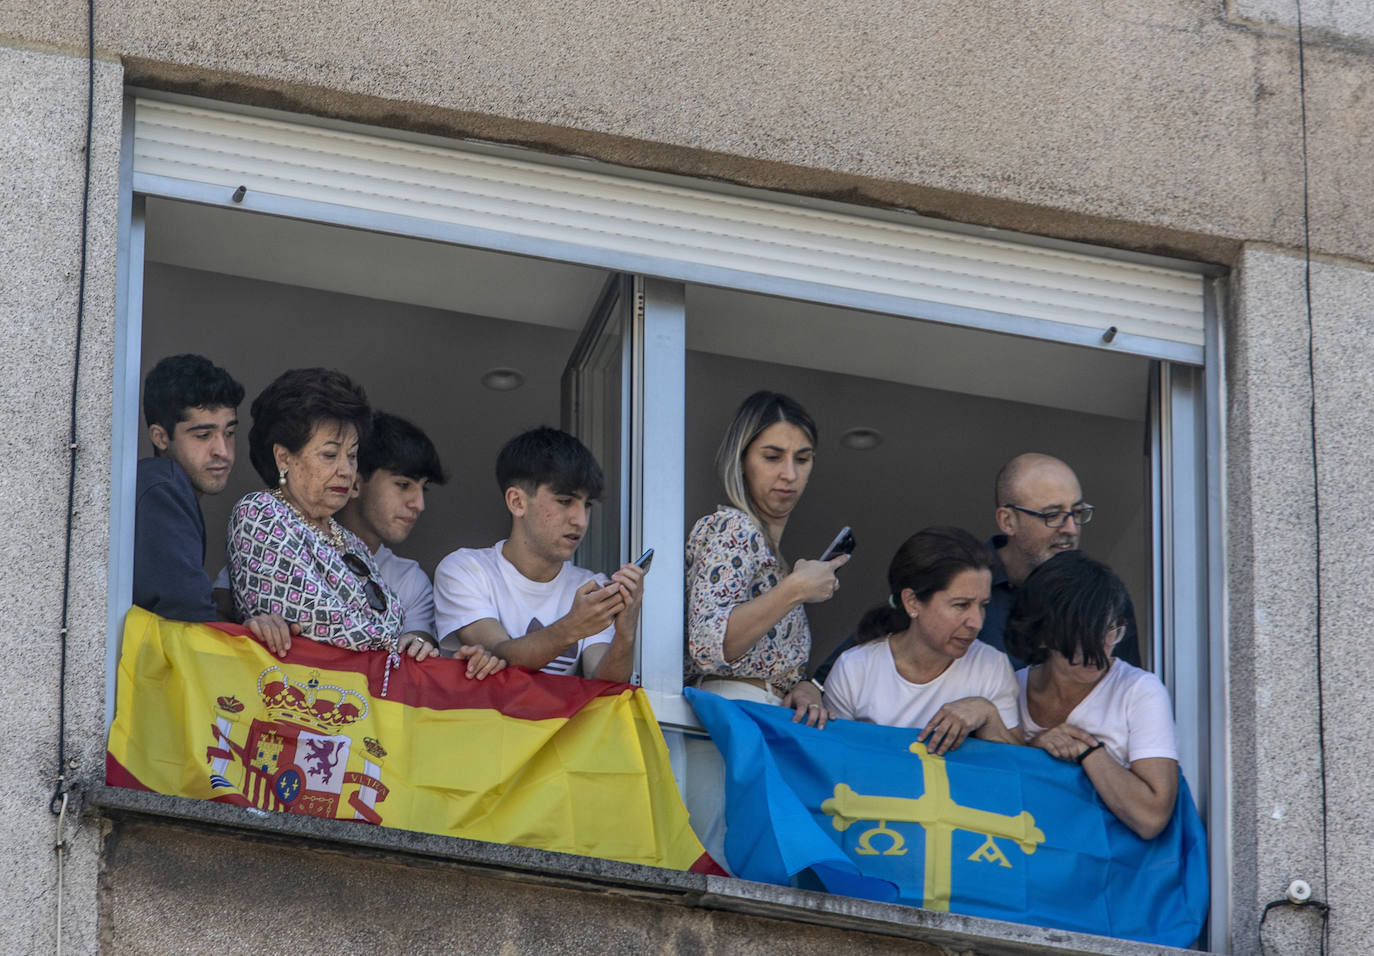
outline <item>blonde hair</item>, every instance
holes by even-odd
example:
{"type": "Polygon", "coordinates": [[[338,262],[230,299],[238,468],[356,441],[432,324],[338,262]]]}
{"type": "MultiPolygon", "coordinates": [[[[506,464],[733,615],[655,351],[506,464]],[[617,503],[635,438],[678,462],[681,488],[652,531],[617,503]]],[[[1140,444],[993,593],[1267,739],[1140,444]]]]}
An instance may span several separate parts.
{"type": "Polygon", "coordinates": [[[743,470],[743,460],[750,445],[767,428],[780,422],[791,424],[802,430],[814,447],[818,442],[818,433],[814,420],[798,402],[784,394],[768,391],[757,391],[741,403],[716,453],[716,468],[730,504],[747,514],[760,530],[774,555],[786,573],[790,569],[767,525],[760,517],[749,493],[743,470]]]}

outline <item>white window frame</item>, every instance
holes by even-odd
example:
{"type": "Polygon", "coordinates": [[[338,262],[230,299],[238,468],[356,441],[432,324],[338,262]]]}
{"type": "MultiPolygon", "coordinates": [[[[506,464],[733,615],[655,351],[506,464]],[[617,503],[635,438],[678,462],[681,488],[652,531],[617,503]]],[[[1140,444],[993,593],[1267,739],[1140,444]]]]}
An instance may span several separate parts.
{"type": "Polygon", "coordinates": [[[1223,492],[1222,270],[1205,265],[929,220],[907,213],[867,209],[545,156],[507,147],[469,143],[132,90],[126,102],[120,182],[113,422],[107,722],[112,721],[120,629],[131,589],[144,257],[144,198],[155,196],[583,264],[641,276],[644,304],[628,377],[629,518],[633,545],[656,544],[655,572],[646,579],[639,675],[664,725],[695,726],[681,693],[684,557],[686,283],[699,283],[1144,356],[1159,361],[1153,416],[1155,586],[1152,643],[1181,728],[1183,761],[1212,834],[1212,946],[1225,948],[1230,827],[1227,788],[1223,492]],[[241,170],[200,168],[195,176],[178,175],[180,150],[196,151],[195,135],[140,136],[140,112],[167,117],[168,109],[230,125],[243,119],[280,124],[372,151],[392,149],[408,162],[420,155],[428,177],[445,154],[485,166],[464,188],[491,172],[489,196],[453,195],[436,212],[423,183],[327,199],[260,156],[241,170]],[[509,196],[523,190],[553,212],[535,224],[509,196]],[[233,199],[235,187],[251,183],[246,195],[233,199]],[[646,383],[653,383],[654,401],[645,402],[646,383]]]}

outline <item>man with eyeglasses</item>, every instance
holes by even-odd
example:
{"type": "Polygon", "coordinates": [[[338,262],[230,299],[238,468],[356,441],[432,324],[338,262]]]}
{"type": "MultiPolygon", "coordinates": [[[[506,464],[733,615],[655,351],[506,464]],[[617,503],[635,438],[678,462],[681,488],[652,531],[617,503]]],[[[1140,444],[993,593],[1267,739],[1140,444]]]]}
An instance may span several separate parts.
{"type": "MultiPolygon", "coordinates": [[[[979,639],[1004,651],[1003,632],[1016,590],[1034,569],[1061,551],[1077,550],[1083,526],[1092,520],[1094,508],[1085,502],[1078,478],[1068,465],[1055,457],[1039,453],[1023,453],[1006,462],[995,480],[995,521],[1000,531],[988,541],[994,560],[991,598],[979,639]]],[[[1125,634],[1117,647],[1115,656],[1139,666],[1137,629],[1132,605],[1127,605],[1125,634]]]]}
{"type": "MultiPolygon", "coordinates": [[[[1024,453],[1008,461],[997,474],[995,485],[995,520],[999,530],[987,543],[993,559],[993,578],[990,600],[978,639],[1005,652],[1003,633],[1017,590],[1032,570],[1059,552],[1078,549],[1082,527],[1093,519],[1094,506],[1085,503],[1077,476],[1065,462],[1041,453],[1024,453]]],[[[1127,600],[1125,635],[1117,646],[1115,656],[1139,667],[1137,630],[1133,607],[1127,600]]],[[[839,656],[855,644],[853,635],[842,642],[815,671],[813,681],[823,682],[839,656]]],[[[1013,669],[1019,669],[1025,663],[1012,656],[1013,669]]]]}

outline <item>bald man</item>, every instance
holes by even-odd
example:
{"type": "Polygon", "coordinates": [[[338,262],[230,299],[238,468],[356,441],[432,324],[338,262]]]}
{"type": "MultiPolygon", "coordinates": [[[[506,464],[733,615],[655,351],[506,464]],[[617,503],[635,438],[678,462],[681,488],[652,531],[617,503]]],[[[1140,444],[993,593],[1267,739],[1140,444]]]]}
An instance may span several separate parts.
{"type": "MultiPolygon", "coordinates": [[[[994,556],[992,595],[979,638],[1003,651],[1003,632],[1016,591],[1032,570],[1059,552],[1078,549],[1082,527],[1092,519],[1093,507],[1085,502],[1078,478],[1069,465],[1054,457],[1039,453],[1023,453],[1006,462],[995,480],[995,519],[999,532],[987,543],[994,556]]],[[[1116,649],[1116,656],[1139,665],[1138,640],[1133,606],[1127,605],[1127,633],[1116,649]]]]}
{"type": "MultiPolygon", "coordinates": [[[[1061,551],[1078,549],[1082,526],[1092,520],[1093,507],[1085,503],[1078,477],[1065,462],[1041,453],[1024,453],[1013,458],[1000,469],[995,480],[995,521],[999,531],[986,543],[994,559],[991,597],[979,639],[1005,652],[1003,633],[1014,599],[1016,591],[1033,569],[1061,551]]],[[[1133,606],[1127,603],[1127,633],[1115,650],[1115,656],[1139,666],[1138,636],[1133,606]]],[[[842,642],[816,671],[813,680],[823,682],[837,657],[854,645],[853,636],[842,642]]],[[[1023,662],[1012,658],[1013,668],[1024,666],[1023,662]]]]}

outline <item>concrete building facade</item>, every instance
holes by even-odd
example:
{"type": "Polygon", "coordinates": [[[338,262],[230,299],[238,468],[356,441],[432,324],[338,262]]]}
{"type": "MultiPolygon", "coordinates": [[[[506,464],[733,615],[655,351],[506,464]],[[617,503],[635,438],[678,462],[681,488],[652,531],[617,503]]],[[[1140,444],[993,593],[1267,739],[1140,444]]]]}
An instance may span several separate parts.
{"type": "Polygon", "coordinates": [[[119,605],[119,458],[128,446],[130,239],[131,92],[406,136],[520,147],[536,158],[585,157],[605,168],[767,192],[792,200],[1001,230],[1037,241],[1195,263],[1218,293],[1207,352],[1208,430],[1200,459],[1210,588],[1201,654],[1214,662],[1206,711],[1207,811],[1218,895],[1206,945],[1224,953],[1316,953],[1324,929],[1320,908],[1267,906],[1301,878],[1329,908],[1329,952],[1361,952],[1374,930],[1366,833],[1374,801],[1362,777],[1374,754],[1367,694],[1374,668],[1361,640],[1374,561],[1360,538],[1374,409],[1366,398],[1374,356],[1374,17],[1360,0],[1163,0],[981,2],[919,8],[895,3],[661,4],[515,2],[458,9],[438,1],[232,4],[219,0],[94,2],[94,55],[89,59],[84,5],[10,3],[0,9],[5,280],[0,285],[4,526],[3,657],[12,686],[0,699],[6,743],[3,844],[6,951],[125,952],[314,946],[323,930],[344,945],[483,952],[585,951],[744,952],[785,945],[804,951],[1145,952],[1132,944],[483,845],[288,821],[252,822],[215,808],[103,789],[111,609],[119,605]],[[60,829],[51,808],[61,740],[70,800],[60,829]],[[82,250],[82,197],[89,160],[89,211],[82,250]]]}

